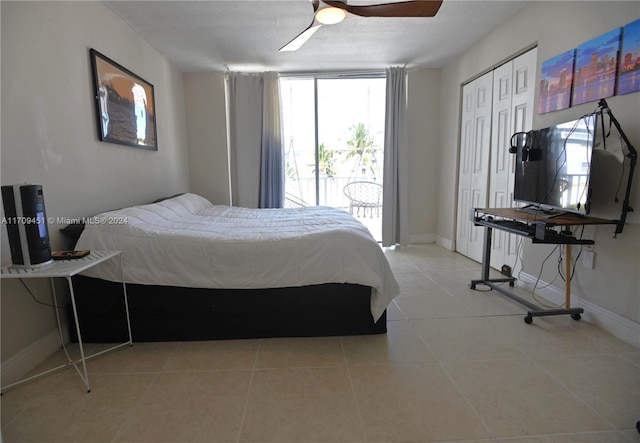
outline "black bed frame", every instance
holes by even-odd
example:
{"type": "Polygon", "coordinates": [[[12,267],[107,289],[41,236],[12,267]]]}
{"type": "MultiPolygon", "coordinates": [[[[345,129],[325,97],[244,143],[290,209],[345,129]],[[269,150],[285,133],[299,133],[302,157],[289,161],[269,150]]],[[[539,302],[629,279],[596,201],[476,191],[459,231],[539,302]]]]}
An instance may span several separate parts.
{"type": "MultiPolygon", "coordinates": [[[[127,284],[127,291],[133,342],[170,341],[294,337],[382,334],[386,332],[386,311],[378,321],[374,323],[370,308],[371,288],[362,285],[329,283],[328,284],[300,287],[261,289],[216,289],[186,288],[127,284]]],[[[74,276],[74,288],[83,341],[99,343],[128,341],[128,337],[121,283],[111,282],[84,276],[74,276]]],[[[72,341],[78,341],[73,323],[69,328],[72,341]]]]}

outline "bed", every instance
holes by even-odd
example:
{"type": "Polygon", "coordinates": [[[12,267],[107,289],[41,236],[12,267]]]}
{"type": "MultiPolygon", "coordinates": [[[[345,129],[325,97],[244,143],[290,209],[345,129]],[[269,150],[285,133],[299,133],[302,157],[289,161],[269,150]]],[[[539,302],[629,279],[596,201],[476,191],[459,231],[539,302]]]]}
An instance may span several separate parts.
{"type": "MultiPolygon", "coordinates": [[[[367,229],[346,211],[327,207],[275,209],[254,209],[214,205],[199,195],[188,193],[154,203],[102,213],[86,223],[75,249],[121,250],[134,341],[199,340],[268,337],[373,334],[386,332],[386,308],[400,290],[384,254],[367,229]]],[[[119,342],[126,334],[118,261],[109,261],[76,277],[74,284],[84,342],[119,342]]]]}

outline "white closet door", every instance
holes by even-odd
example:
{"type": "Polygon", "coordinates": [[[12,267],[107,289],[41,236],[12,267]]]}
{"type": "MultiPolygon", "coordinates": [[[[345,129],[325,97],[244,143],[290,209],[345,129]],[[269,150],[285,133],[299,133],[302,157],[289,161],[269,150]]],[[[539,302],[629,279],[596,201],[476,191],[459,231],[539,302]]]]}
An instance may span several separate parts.
{"type": "MultiPolygon", "coordinates": [[[[477,261],[482,261],[484,228],[474,227],[471,219],[472,207],[513,207],[513,194],[515,159],[509,151],[511,136],[516,132],[531,130],[533,112],[535,108],[534,101],[537,55],[537,49],[533,49],[464,86],[463,90],[460,158],[456,237],[456,250],[477,261]]],[[[506,263],[513,268],[517,263],[519,237],[495,230],[492,240],[491,266],[499,270],[506,263]]]]}
{"type": "Polygon", "coordinates": [[[513,62],[500,66],[494,72],[492,130],[491,153],[490,182],[489,203],[490,207],[509,207],[508,187],[512,156],[509,152],[510,140],[512,133],[512,107],[513,62]]]}
{"type": "Polygon", "coordinates": [[[488,202],[488,170],[490,155],[492,103],[493,72],[490,72],[463,87],[463,104],[461,135],[461,150],[459,174],[458,209],[458,222],[456,240],[456,247],[458,251],[477,261],[482,260],[483,229],[474,226],[471,220],[472,207],[486,207],[488,202]]]}
{"type": "Polygon", "coordinates": [[[459,171],[457,219],[456,238],[456,250],[462,254],[467,256],[470,230],[468,213],[470,206],[471,168],[473,153],[473,144],[472,146],[475,103],[475,84],[471,83],[463,86],[462,97],[461,134],[460,141],[460,156],[459,171]]]}
{"type": "MultiPolygon", "coordinates": [[[[511,110],[511,119],[512,133],[527,131],[531,130],[533,125],[533,117],[536,107],[535,102],[535,92],[537,68],[537,47],[513,60],[513,94],[511,110]]],[[[503,263],[507,264],[512,267],[516,276],[519,268],[522,264],[517,261],[518,245],[523,238],[512,234],[507,236],[507,241],[503,263]]],[[[515,155],[511,155],[510,166],[508,177],[508,207],[514,206],[513,197],[514,182],[516,162],[515,155]]]]}
{"type": "MultiPolygon", "coordinates": [[[[489,207],[513,207],[513,191],[515,167],[515,156],[509,153],[511,135],[518,132],[531,130],[534,105],[534,101],[537,49],[534,49],[497,68],[494,72],[494,83],[493,106],[489,202],[489,207]]],[[[501,231],[495,231],[492,239],[491,266],[499,270],[504,263],[513,268],[517,263],[517,250],[521,237],[501,231]]]]}

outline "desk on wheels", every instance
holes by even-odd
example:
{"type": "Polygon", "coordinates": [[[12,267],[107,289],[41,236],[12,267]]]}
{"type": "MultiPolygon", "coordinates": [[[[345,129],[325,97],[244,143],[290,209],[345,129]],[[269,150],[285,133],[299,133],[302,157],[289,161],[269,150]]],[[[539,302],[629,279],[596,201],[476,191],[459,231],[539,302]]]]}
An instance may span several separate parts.
{"type": "Polygon", "coordinates": [[[476,285],[483,284],[493,289],[527,307],[529,310],[524,320],[527,324],[531,324],[534,316],[569,315],[575,320],[580,320],[583,308],[571,308],[571,245],[590,245],[595,244],[593,240],[574,237],[568,228],[575,226],[610,224],[616,224],[618,220],[610,220],[584,216],[568,213],[550,218],[520,211],[515,208],[493,208],[481,209],[475,208],[473,218],[474,224],[485,228],[482,263],[482,274],[481,279],[471,281],[470,288],[475,289],[476,285]],[[514,287],[515,277],[501,278],[489,278],[492,235],[493,228],[505,231],[531,239],[533,243],[565,245],[565,307],[561,309],[544,309],[518,296],[499,284],[508,283],[510,287],[514,287]]]}
{"type": "Polygon", "coordinates": [[[14,386],[44,375],[70,365],[74,367],[87,388],[87,392],[91,392],[86,365],[86,360],[126,345],[133,345],[132,339],[127,296],[122,264],[121,251],[92,251],[85,257],[78,259],[53,261],[52,263],[33,268],[5,267],[1,268],[0,277],[4,279],[19,279],[50,278],[51,286],[58,327],[59,336],[61,345],[67,357],[67,363],[51,369],[2,387],[2,391],[14,386]],[[119,344],[87,357],[85,356],[73,285],[72,277],[101,263],[119,256],[120,262],[120,267],[129,341],[119,344]],[[71,357],[64,342],[58,303],[53,278],[65,278],[68,284],[77,334],[80,353],[80,360],[74,361],[71,357]],[[78,366],[79,362],[82,366],[82,372],[78,366]]]}

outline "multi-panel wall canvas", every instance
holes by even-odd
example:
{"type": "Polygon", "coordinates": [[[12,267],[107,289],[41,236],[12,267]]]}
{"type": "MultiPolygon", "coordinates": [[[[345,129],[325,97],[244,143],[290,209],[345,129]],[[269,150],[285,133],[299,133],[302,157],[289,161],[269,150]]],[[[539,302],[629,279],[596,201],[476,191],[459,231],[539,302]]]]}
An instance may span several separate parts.
{"type": "Polygon", "coordinates": [[[541,68],[540,91],[538,109],[538,113],[542,114],[568,108],[570,106],[572,87],[575,56],[576,51],[573,49],[543,62],[541,68]]]}
{"type": "Polygon", "coordinates": [[[577,49],[574,77],[574,84],[572,105],[577,105],[613,96],[615,92],[615,88],[617,73],[617,63],[621,40],[621,28],[618,28],[582,44],[577,49]]]}
{"type": "Polygon", "coordinates": [[[623,27],[623,41],[621,49],[618,86],[618,94],[620,95],[640,91],[640,19],[639,19],[623,27]]]}

